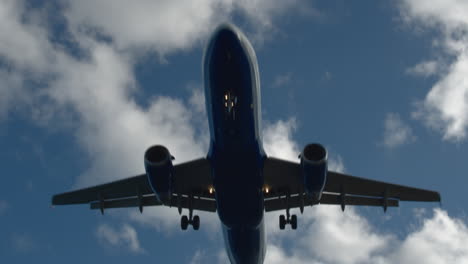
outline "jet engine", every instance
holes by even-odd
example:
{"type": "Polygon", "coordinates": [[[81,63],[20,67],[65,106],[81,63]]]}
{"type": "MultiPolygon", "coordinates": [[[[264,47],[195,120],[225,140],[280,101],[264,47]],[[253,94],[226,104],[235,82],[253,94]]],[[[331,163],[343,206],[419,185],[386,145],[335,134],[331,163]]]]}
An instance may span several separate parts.
{"type": "Polygon", "coordinates": [[[328,168],[327,167],[327,151],[322,145],[318,144],[308,144],[303,150],[300,156],[300,163],[302,171],[304,182],[305,189],[306,193],[316,200],[320,200],[324,186],[325,186],[328,168]]]}
{"type": "Polygon", "coordinates": [[[169,200],[171,195],[172,175],[173,166],[172,161],[173,158],[169,152],[167,148],[161,145],[157,145],[151,147],[145,152],[144,159],[145,168],[148,179],[151,186],[158,200],[164,204],[166,204],[169,200]]]}

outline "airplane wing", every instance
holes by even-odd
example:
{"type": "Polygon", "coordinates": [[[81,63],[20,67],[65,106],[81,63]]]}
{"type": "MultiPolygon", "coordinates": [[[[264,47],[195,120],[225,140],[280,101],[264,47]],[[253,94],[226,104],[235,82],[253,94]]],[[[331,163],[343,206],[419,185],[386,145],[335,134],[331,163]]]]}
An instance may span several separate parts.
{"type": "Polygon", "coordinates": [[[421,201],[432,202],[441,200],[439,192],[410,187],[357,177],[332,171],[328,171],[326,184],[320,201],[314,201],[305,195],[300,165],[297,163],[274,158],[267,158],[264,167],[264,183],[268,188],[268,192],[265,196],[265,211],[272,211],[286,209],[289,203],[289,208],[302,207],[319,203],[322,204],[333,204],[342,205],[343,210],[345,205],[358,205],[390,207],[398,206],[400,201],[421,201]]]}
{"type": "MultiPolygon", "coordinates": [[[[102,212],[105,208],[134,207],[140,207],[140,211],[145,206],[151,206],[162,205],[157,199],[148,181],[146,174],[142,174],[136,176],[104,184],[60,194],[54,195],[52,201],[52,205],[81,204],[90,203],[91,209],[101,209],[102,212]]],[[[191,200],[192,208],[196,210],[216,212],[216,202],[213,194],[209,194],[209,187],[212,186],[211,165],[207,159],[202,158],[195,160],[180,164],[174,166],[173,177],[173,191],[172,198],[168,206],[175,206],[181,208],[188,208],[191,200]],[[191,195],[194,199],[189,199],[191,195]]]]}

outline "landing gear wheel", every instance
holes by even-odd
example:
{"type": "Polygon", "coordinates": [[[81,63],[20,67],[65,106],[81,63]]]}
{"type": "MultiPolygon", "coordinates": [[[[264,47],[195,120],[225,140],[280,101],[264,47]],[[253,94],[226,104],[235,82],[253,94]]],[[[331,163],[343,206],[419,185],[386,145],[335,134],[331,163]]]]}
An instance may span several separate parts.
{"type": "Polygon", "coordinates": [[[284,215],[280,215],[279,218],[279,224],[280,230],[284,230],[285,229],[286,221],[285,217],[284,215]]]}
{"type": "Polygon", "coordinates": [[[292,215],[291,218],[290,222],[291,226],[292,229],[295,230],[297,229],[297,217],[296,215],[292,215]]]}
{"type": "Polygon", "coordinates": [[[196,215],[193,217],[192,224],[194,230],[198,230],[200,225],[200,219],[198,215],[196,215]]]}
{"type": "Polygon", "coordinates": [[[185,215],[181,217],[181,228],[182,230],[186,230],[188,226],[189,222],[188,217],[185,215]]]}

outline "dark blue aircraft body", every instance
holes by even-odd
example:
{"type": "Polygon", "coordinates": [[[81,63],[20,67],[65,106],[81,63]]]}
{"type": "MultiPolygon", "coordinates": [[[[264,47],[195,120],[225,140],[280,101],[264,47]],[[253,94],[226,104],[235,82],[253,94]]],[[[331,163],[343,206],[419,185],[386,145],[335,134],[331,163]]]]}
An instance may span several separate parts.
{"type": "Polygon", "coordinates": [[[264,211],[264,199],[262,190],[263,182],[263,163],[266,157],[263,149],[259,124],[261,119],[260,104],[260,90],[257,61],[251,45],[244,36],[232,26],[225,26],[218,29],[212,38],[205,52],[204,71],[206,104],[209,121],[211,138],[208,158],[211,162],[214,187],[216,191],[217,211],[223,227],[223,232],[228,251],[229,257],[233,263],[262,263],[265,254],[264,211]]]}
{"type": "Polygon", "coordinates": [[[194,210],[217,212],[221,221],[227,252],[231,263],[263,263],[266,251],[265,238],[264,212],[285,210],[286,214],[279,217],[279,228],[283,230],[288,223],[292,229],[297,229],[297,216],[289,213],[291,208],[299,208],[302,214],[304,207],[320,204],[337,204],[344,210],[346,205],[380,206],[384,208],[398,206],[400,201],[440,201],[440,195],[436,192],[361,178],[327,170],[327,150],[321,144],[308,144],[301,153],[299,163],[282,160],[267,156],[262,145],[261,130],[260,87],[257,61],[253,48],[245,36],[234,26],[228,24],[217,27],[205,51],[203,70],[207,111],[211,138],[207,157],[176,165],[172,164],[173,157],[165,147],[158,145],[149,148],[145,153],[144,160],[146,173],[117,181],[53,196],[53,205],[90,203],[92,209],[100,209],[102,214],[106,208],[138,207],[141,213],[145,206],[166,206],[177,207],[180,215],[185,208],[190,214],[181,216],[181,228],[185,231],[190,224],[197,231],[200,225],[200,218],[193,214],[194,210]]]}

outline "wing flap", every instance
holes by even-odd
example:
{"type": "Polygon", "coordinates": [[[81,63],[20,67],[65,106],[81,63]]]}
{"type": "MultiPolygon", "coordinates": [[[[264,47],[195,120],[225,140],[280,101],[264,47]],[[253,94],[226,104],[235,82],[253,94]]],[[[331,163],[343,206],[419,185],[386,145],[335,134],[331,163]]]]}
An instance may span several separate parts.
{"type": "MultiPolygon", "coordinates": [[[[156,206],[163,205],[156,199],[155,195],[150,195],[148,196],[143,196],[140,201],[137,197],[127,198],[121,199],[92,202],[90,205],[90,209],[102,209],[115,208],[138,207],[141,205],[143,207],[152,206],[156,206]]],[[[192,200],[192,209],[197,210],[212,212],[216,212],[216,202],[214,199],[210,199],[199,197],[194,197],[192,200]]],[[[180,207],[186,209],[190,208],[190,201],[188,196],[181,195],[179,200],[177,195],[173,195],[173,198],[169,206],[178,207],[180,202],[180,207]]]]}
{"type": "MultiPolygon", "coordinates": [[[[384,199],[380,198],[365,197],[359,196],[346,195],[344,205],[361,206],[384,206],[384,199]]],[[[273,198],[265,200],[265,211],[268,212],[280,210],[283,210],[287,208],[287,201],[285,196],[281,196],[277,198],[273,198]]],[[[298,195],[294,195],[289,197],[288,202],[290,208],[297,208],[302,206],[310,206],[318,203],[310,199],[307,199],[305,195],[302,196],[298,195]]],[[[341,195],[328,193],[323,193],[321,199],[319,203],[321,204],[338,205],[342,205],[341,195]]],[[[399,201],[395,199],[387,199],[387,207],[399,207],[399,201]]]]}
{"type": "Polygon", "coordinates": [[[142,207],[143,206],[154,206],[163,205],[156,199],[155,195],[151,195],[149,196],[145,196],[141,197],[141,201],[136,197],[127,198],[111,200],[105,200],[101,202],[99,201],[90,203],[90,209],[97,209],[118,208],[135,207],[139,207],[141,202],[142,207]]]}
{"type": "MultiPolygon", "coordinates": [[[[346,195],[344,199],[345,200],[344,205],[363,206],[377,206],[384,207],[385,203],[384,199],[380,198],[365,197],[359,196],[346,195]]],[[[342,203],[341,196],[334,194],[327,194],[323,193],[319,204],[326,204],[341,205],[342,203]]],[[[387,199],[387,205],[385,206],[392,207],[399,207],[399,201],[395,199],[387,199]]]]}

